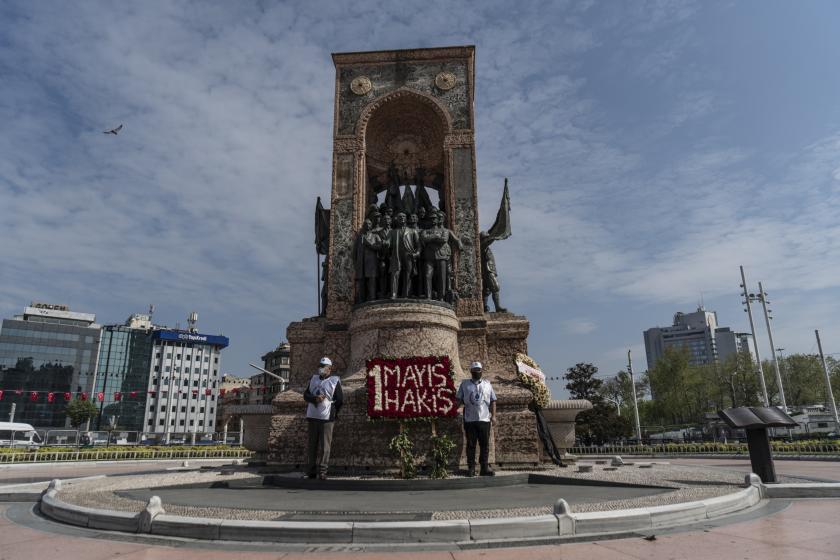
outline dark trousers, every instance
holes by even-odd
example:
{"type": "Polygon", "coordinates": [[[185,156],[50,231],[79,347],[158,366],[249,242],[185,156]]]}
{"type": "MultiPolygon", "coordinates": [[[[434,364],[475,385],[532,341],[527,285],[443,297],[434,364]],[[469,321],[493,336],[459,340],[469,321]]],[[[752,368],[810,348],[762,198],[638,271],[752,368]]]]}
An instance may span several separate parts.
{"type": "Polygon", "coordinates": [[[477,421],[475,422],[464,422],[464,426],[467,442],[466,450],[468,469],[474,472],[475,468],[475,458],[476,444],[478,444],[480,450],[479,455],[479,462],[482,473],[489,469],[488,461],[489,455],[489,441],[491,422],[485,422],[477,421]]]}
{"type": "Polygon", "coordinates": [[[334,422],[326,422],[308,419],[308,475],[313,476],[320,474],[326,474],[330,455],[331,444],[334,422]]]}

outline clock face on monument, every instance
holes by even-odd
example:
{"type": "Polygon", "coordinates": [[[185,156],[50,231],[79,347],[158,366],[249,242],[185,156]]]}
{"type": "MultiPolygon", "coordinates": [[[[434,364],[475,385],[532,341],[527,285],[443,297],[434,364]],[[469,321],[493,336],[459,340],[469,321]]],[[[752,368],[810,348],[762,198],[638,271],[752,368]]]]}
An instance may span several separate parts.
{"type": "Polygon", "coordinates": [[[372,88],[372,84],[370,80],[367,76],[358,76],[352,80],[350,84],[350,88],[353,93],[357,95],[364,95],[368,93],[372,88]]]}
{"type": "Polygon", "coordinates": [[[456,82],[456,77],[453,73],[449,72],[440,72],[435,78],[435,84],[440,90],[447,91],[451,89],[455,86],[456,82]]]}

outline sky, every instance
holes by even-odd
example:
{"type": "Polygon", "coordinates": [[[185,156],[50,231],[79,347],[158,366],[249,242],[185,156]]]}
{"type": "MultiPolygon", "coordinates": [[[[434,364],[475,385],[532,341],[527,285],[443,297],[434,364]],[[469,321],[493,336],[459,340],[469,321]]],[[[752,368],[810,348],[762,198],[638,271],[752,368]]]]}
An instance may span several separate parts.
{"type": "MultiPolygon", "coordinates": [[[[840,4],[829,1],[456,2],[452,1],[309,2],[0,2],[0,317],[11,317],[33,300],[70,304],[72,310],[95,313],[100,324],[120,323],[154,303],[156,323],[185,326],[189,312],[198,311],[200,332],[230,336],[231,346],[222,354],[222,371],[250,376],[249,365],[284,339],[288,323],[316,314],[316,267],[312,237],[314,200],[330,194],[334,74],[330,53],[471,44],[476,46],[476,131],[480,226],[490,227],[506,176],[510,180],[513,237],[494,245],[504,306],[531,319],[529,354],[554,378],[577,362],[593,362],[605,379],[623,368],[631,348],[636,372],[646,369],[642,331],[670,324],[676,311],[715,310],[720,324],[745,332],[750,328],[741,304],[739,264],[745,267],[751,292],[762,281],[772,303],[775,343],[788,353],[817,351],[813,329],[820,329],[826,354],[840,354],[840,35],[840,4]],[[118,137],[101,132],[123,123],[118,137]]],[[[770,356],[763,321],[756,317],[762,354],[770,356]]],[[[554,397],[565,397],[563,382],[550,382],[554,397]]]]}

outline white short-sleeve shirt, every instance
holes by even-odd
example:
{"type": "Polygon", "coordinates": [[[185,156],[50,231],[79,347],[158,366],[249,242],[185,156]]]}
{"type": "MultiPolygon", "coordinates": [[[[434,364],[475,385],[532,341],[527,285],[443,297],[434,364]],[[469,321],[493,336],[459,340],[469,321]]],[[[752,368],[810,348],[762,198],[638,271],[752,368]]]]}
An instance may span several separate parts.
{"type": "Polygon", "coordinates": [[[456,397],[464,403],[464,422],[490,422],[490,413],[489,409],[490,403],[497,400],[496,395],[489,381],[482,379],[476,382],[471,379],[461,381],[456,397]]]}

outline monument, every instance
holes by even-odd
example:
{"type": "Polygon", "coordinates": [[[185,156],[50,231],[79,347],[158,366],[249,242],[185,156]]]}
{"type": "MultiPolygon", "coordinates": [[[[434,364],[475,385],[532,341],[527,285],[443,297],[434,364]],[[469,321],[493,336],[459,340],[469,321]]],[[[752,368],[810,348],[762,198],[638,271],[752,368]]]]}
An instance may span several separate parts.
{"type": "Polygon", "coordinates": [[[517,379],[516,356],[527,354],[528,320],[500,307],[496,265],[488,245],[511,234],[509,193],[506,185],[496,220],[485,233],[479,226],[474,129],[474,46],[333,54],[336,76],[330,209],[324,209],[319,198],[316,213],[316,251],[325,256],[319,315],[289,324],[286,335],[291,347],[289,388],[274,399],[268,444],[267,465],[298,470],[306,463],[306,428],[301,395],[321,356],[329,356],[342,380],[345,402],[334,430],[330,470],[396,467],[396,461],[387,444],[401,430],[399,419],[434,418],[432,430],[420,423],[410,429],[416,448],[421,455],[433,430],[462,445],[463,437],[451,391],[462,380],[471,361],[481,361],[498,394],[498,420],[491,437],[491,462],[503,467],[535,465],[547,459],[532,408],[533,394],[517,379]],[[492,295],[496,311],[491,313],[485,302],[492,295]]]}

